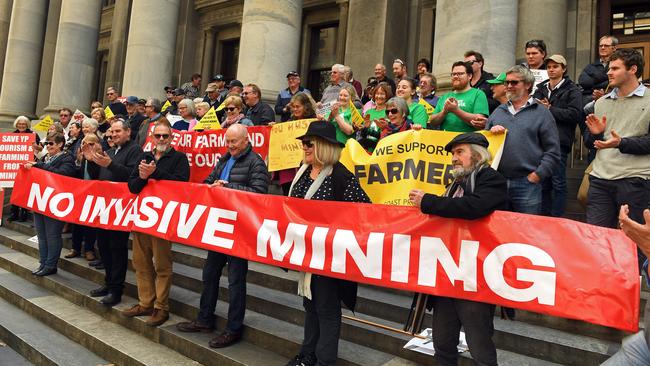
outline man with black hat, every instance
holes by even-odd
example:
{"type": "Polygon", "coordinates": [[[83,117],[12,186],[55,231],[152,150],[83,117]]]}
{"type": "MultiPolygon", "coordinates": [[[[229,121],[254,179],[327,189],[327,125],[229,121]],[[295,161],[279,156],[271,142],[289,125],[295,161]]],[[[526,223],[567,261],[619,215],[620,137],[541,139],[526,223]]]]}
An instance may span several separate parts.
{"type": "Polygon", "coordinates": [[[181,100],[185,99],[185,91],[181,88],[177,88],[172,91],[173,95],[171,103],[171,106],[166,109],[165,112],[166,114],[179,115],[178,108],[178,104],[181,100]]]}
{"type": "Polygon", "coordinates": [[[300,85],[301,81],[299,74],[295,71],[291,71],[286,75],[288,87],[280,91],[278,95],[277,100],[275,106],[275,113],[281,116],[281,121],[284,122],[289,120],[291,116],[291,111],[289,103],[294,95],[299,92],[303,92],[309,94],[311,94],[309,90],[305,88],[300,85]]]}
{"type": "MultiPolygon", "coordinates": [[[[490,154],[487,149],[489,143],[485,137],[478,133],[465,133],[457,136],[445,146],[445,150],[452,154],[453,175],[454,179],[443,196],[425,193],[421,190],[410,190],[409,200],[424,213],[450,218],[458,218],[471,220],[487,216],[496,210],[505,208],[508,197],[506,179],[499,173],[489,166],[490,154]]],[[[462,325],[466,336],[469,350],[475,362],[481,365],[497,365],[496,348],[492,339],[494,330],[493,321],[495,305],[480,302],[437,296],[432,298],[434,310],[433,317],[433,340],[435,352],[434,357],[439,365],[457,365],[459,334],[462,325]]]]}
{"type": "Polygon", "coordinates": [[[126,121],[130,124],[131,130],[131,134],[130,138],[132,141],[136,141],[139,130],[141,124],[146,118],[143,114],[139,113],[138,108],[139,99],[135,96],[128,96],[126,99],[126,108],[128,116],[127,115],[126,121]]]}
{"type": "Polygon", "coordinates": [[[232,79],[228,84],[227,89],[228,87],[228,93],[226,94],[232,93],[241,94],[243,90],[244,86],[241,81],[240,81],[236,79],[232,79]]]}
{"type": "Polygon", "coordinates": [[[221,74],[217,74],[212,77],[212,78],[210,82],[215,84],[218,92],[221,97],[222,101],[225,97],[228,93],[229,92],[226,86],[225,80],[223,75],[221,74]]]}

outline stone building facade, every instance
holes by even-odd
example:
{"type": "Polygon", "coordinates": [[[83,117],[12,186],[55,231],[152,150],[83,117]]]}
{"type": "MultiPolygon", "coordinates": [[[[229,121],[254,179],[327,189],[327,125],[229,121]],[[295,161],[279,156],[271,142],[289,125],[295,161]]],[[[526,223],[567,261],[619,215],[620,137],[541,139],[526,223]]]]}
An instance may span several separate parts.
{"type": "Polygon", "coordinates": [[[211,76],[217,73],[261,86],[264,99],[273,101],[279,89],[286,87],[285,74],[296,69],[307,87],[317,92],[332,63],[351,65],[356,78],[364,83],[379,61],[390,67],[394,58],[404,59],[411,74],[421,57],[432,59],[433,71],[442,87],[449,83],[449,66],[471,48],[481,52],[486,60],[485,69],[496,74],[523,60],[525,41],[544,38],[551,53],[564,54],[569,62],[569,73],[574,79],[584,66],[595,59],[600,35],[614,33],[626,45],[642,50],[646,58],[650,57],[650,4],[645,0],[481,0],[469,3],[447,0],[0,0],[0,127],[7,128],[18,114],[36,118],[64,106],[87,111],[92,100],[103,100],[106,86],[115,86],[124,95],[163,97],[163,86],[183,84],[195,72],[203,74],[203,88],[211,76]]]}

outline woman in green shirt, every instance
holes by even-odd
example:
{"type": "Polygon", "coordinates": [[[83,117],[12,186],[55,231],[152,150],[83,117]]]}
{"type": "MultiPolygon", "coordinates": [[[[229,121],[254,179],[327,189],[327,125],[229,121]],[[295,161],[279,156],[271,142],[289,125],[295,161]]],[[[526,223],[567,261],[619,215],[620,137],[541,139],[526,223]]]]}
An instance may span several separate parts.
{"type": "Polygon", "coordinates": [[[332,107],[330,114],[327,118],[336,128],[336,138],[340,143],[345,144],[347,140],[354,137],[355,131],[351,121],[350,101],[354,101],[356,98],[356,90],[350,85],[345,85],[340,91],[338,101],[332,107]]]}
{"type": "Polygon", "coordinates": [[[406,101],[409,109],[409,114],[410,118],[415,125],[419,125],[425,128],[428,121],[428,116],[424,107],[420,104],[413,101],[413,97],[416,92],[416,85],[413,79],[406,77],[401,79],[397,85],[396,95],[406,101]]]}
{"type": "Polygon", "coordinates": [[[359,142],[368,152],[372,153],[380,137],[380,133],[387,125],[385,112],[386,108],[386,102],[393,97],[390,84],[383,82],[377,85],[374,92],[374,97],[375,107],[368,110],[364,116],[365,121],[364,128],[360,131],[359,142]]]}

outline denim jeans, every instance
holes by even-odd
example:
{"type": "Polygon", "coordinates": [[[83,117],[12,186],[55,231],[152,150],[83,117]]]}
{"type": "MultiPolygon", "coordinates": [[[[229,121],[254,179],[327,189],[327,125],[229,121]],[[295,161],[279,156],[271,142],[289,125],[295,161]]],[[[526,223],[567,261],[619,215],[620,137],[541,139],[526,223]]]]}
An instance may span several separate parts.
{"type": "Polygon", "coordinates": [[[39,249],[40,263],[47,268],[56,268],[57,264],[62,248],[62,233],[64,222],[36,213],[34,213],[34,222],[37,233],[39,249]]]}
{"type": "Polygon", "coordinates": [[[514,178],[507,180],[509,203],[509,210],[515,212],[531,214],[535,214],[537,215],[541,213],[542,199],[542,189],[541,184],[530,183],[525,175],[524,177],[514,178]]]}
{"type": "Polygon", "coordinates": [[[228,318],[226,332],[236,334],[242,333],[246,304],[246,276],[248,268],[248,261],[237,257],[230,256],[220,253],[210,251],[207,256],[202,276],[203,282],[203,289],[200,301],[200,310],[197,319],[198,322],[205,325],[214,325],[216,318],[214,314],[219,292],[219,284],[222,271],[225,265],[228,264],[229,299],[228,318]]]}
{"type": "Polygon", "coordinates": [[[621,349],[610,358],[600,365],[602,366],[642,366],[650,364],[650,350],[645,339],[644,329],[639,332],[624,339],[622,345],[621,349]]]}
{"type": "Polygon", "coordinates": [[[545,180],[542,185],[542,214],[548,216],[557,217],[561,217],[564,215],[566,207],[568,193],[567,189],[566,174],[567,161],[569,152],[562,149],[560,156],[560,164],[558,164],[552,176],[546,179],[545,180]]]}

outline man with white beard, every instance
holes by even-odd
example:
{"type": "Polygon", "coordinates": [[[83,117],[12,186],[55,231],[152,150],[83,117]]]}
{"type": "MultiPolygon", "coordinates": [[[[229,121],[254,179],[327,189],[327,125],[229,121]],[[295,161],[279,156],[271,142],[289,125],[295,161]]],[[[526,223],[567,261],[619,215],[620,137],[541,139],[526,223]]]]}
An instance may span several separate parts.
{"type": "MultiPolygon", "coordinates": [[[[478,133],[465,133],[455,137],[444,148],[452,154],[453,172],[454,180],[448,187],[443,197],[425,193],[421,190],[410,190],[409,200],[424,213],[450,218],[475,219],[489,215],[495,210],[504,208],[507,201],[507,190],[506,181],[502,175],[489,166],[490,154],[487,149],[489,143],[485,137],[478,133]]],[[[459,334],[462,325],[465,332],[469,350],[475,362],[480,365],[497,365],[496,350],[492,337],[494,332],[493,319],[496,305],[473,301],[439,296],[429,298],[433,304],[433,340],[435,351],[434,357],[439,365],[457,365],[459,334]]]]}
{"type": "Polygon", "coordinates": [[[507,70],[505,82],[507,102],[499,106],[489,117],[485,128],[494,133],[504,133],[507,129],[507,135],[502,156],[498,170],[507,180],[511,211],[532,214],[541,214],[542,188],[541,182],[552,175],[559,163],[560,156],[559,133],[553,116],[550,111],[530,96],[535,80],[534,75],[526,67],[518,65],[507,70]]]}
{"type": "MultiPolygon", "coordinates": [[[[151,316],[144,322],[149,326],[159,326],[169,319],[169,305],[168,301],[171,284],[172,264],[171,241],[138,232],[133,232],[133,265],[136,275],[139,302],[129,309],[122,311],[123,316],[131,317],[147,315],[151,316]]],[[[172,128],[168,121],[164,118],[155,123],[152,136],[156,144],[155,148],[150,152],[144,153],[139,165],[133,170],[128,181],[128,187],[132,193],[140,193],[151,179],[160,180],[189,181],[190,169],[187,157],[184,153],[177,151],[171,146],[172,136],[172,128]]]]}

